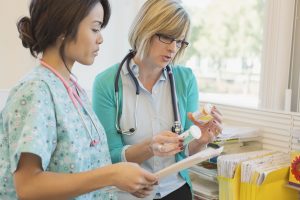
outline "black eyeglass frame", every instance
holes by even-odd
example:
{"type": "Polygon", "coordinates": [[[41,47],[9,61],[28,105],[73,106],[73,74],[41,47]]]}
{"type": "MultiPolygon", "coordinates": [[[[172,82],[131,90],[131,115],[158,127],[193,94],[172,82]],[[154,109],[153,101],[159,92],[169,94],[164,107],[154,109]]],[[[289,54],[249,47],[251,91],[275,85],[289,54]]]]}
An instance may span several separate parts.
{"type": "Polygon", "coordinates": [[[181,48],[186,48],[189,44],[190,43],[184,40],[179,40],[167,35],[159,33],[154,34],[157,36],[158,36],[159,40],[160,41],[166,44],[170,44],[174,42],[174,41],[176,42],[176,46],[178,49],[181,48]],[[162,39],[163,38],[165,39],[162,39]]]}

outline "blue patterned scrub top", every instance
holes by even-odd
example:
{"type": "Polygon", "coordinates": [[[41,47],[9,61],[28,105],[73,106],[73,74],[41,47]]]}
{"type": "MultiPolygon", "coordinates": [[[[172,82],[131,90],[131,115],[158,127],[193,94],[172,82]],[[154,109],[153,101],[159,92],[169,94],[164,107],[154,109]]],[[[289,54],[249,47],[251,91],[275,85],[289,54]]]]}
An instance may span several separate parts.
{"type": "MultiPolygon", "coordinates": [[[[41,158],[43,170],[48,171],[62,173],[72,173],[83,172],[111,164],[111,160],[108,148],[106,136],[103,128],[94,113],[86,95],[80,93],[80,96],[94,121],[100,130],[98,135],[90,120],[85,112],[81,110],[87,126],[91,130],[92,138],[100,141],[100,143],[94,147],[90,147],[91,139],[85,127],[62,82],[50,71],[46,67],[38,66],[13,89],[10,94],[5,107],[1,113],[0,118],[0,200],[12,200],[17,198],[13,182],[13,174],[17,167],[21,152],[28,152],[37,155],[41,158]]],[[[116,199],[115,194],[99,190],[75,198],[76,200],[89,199],[116,199]]]]}

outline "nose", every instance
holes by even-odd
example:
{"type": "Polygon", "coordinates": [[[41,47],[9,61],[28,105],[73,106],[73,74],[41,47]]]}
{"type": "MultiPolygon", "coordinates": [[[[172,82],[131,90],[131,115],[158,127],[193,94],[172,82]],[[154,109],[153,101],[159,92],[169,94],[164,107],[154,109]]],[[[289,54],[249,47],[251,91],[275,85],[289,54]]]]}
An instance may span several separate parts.
{"type": "Polygon", "coordinates": [[[97,37],[97,41],[96,39],[97,44],[102,44],[103,42],[103,37],[101,33],[100,31],[97,37]]]}
{"type": "Polygon", "coordinates": [[[169,51],[174,52],[178,51],[177,50],[176,41],[174,41],[168,45],[168,47],[169,51]]]}

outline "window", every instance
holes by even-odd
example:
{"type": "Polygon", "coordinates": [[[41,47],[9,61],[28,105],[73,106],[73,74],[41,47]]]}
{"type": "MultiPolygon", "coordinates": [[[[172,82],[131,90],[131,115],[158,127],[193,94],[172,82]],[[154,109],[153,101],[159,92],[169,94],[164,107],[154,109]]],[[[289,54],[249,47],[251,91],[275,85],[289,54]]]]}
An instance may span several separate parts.
{"type": "MultiPolygon", "coordinates": [[[[289,110],[290,104],[286,91],[289,87],[289,80],[292,52],[293,36],[296,0],[287,1],[282,0],[182,0],[180,2],[186,7],[192,19],[193,24],[189,46],[182,61],[184,65],[191,67],[194,71],[200,88],[200,100],[217,103],[276,110],[289,110]]],[[[128,51],[130,47],[127,41],[128,30],[132,21],[138,10],[145,0],[112,0],[112,18],[107,28],[103,29],[104,43],[100,46],[101,52],[91,68],[81,67],[75,67],[74,73],[77,75],[82,86],[90,92],[95,75],[112,65],[120,61],[128,51]],[[128,16],[125,18],[119,17],[128,16]]]]}
{"type": "Polygon", "coordinates": [[[257,107],[259,102],[260,76],[262,64],[262,58],[265,5],[264,0],[201,0],[182,0],[183,5],[188,11],[192,20],[192,24],[190,36],[190,44],[182,61],[184,65],[191,67],[193,70],[197,79],[200,92],[200,99],[206,101],[218,103],[252,107],[257,107]]]}

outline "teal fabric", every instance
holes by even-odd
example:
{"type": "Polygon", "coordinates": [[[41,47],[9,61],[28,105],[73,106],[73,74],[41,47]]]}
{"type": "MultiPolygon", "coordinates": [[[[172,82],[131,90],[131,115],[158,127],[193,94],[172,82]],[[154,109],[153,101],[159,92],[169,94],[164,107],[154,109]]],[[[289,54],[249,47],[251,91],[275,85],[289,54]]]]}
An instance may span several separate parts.
{"type": "MultiPolygon", "coordinates": [[[[117,131],[115,126],[116,108],[116,104],[114,88],[114,82],[117,71],[119,64],[114,65],[98,75],[96,77],[93,87],[93,95],[92,99],[93,105],[93,109],[103,125],[105,129],[107,136],[112,162],[116,163],[121,161],[121,154],[122,150],[125,145],[122,139],[122,137],[117,131]]],[[[182,66],[176,66],[172,68],[176,85],[176,92],[178,100],[178,105],[180,113],[181,120],[184,130],[186,130],[193,124],[187,117],[187,113],[196,111],[198,107],[197,103],[199,98],[198,93],[197,83],[195,77],[190,69],[182,66]]],[[[122,112],[122,83],[120,78],[118,83],[119,87],[119,101],[120,107],[119,112],[122,112]]],[[[180,172],[180,173],[183,178],[191,185],[191,184],[187,169],[180,172]]],[[[184,151],[176,154],[176,161],[178,162],[186,157],[184,151]]]]}
{"type": "MultiPolygon", "coordinates": [[[[43,170],[48,171],[62,173],[74,173],[88,171],[106,165],[111,164],[111,160],[104,130],[93,111],[88,99],[84,93],[80,94],[86,109],[91,113],[95,123],[100,127],[100,131],[99,136],[95,130],[91,130],[93,139],[99,139],[100,143],[95,147],[90,147],[90,143],[91,139],[83,125],[79,115],[62,83],[54,74],[44,67],[39,66],[33,69],[33,71],[12,90],[10,94],[5,107],[1,113],[0,118],[0,197],[1,200],[7,199],[12,200],[17,198],[13,183],[13,174],[17,167],[21,153],[28,152],[39,156],[41,159],[43,170]]],[[[76,200],[87,199],[109,199],[111,194],[99,190],[75,198],[76,200]]],[[[92,128],[90,120],[82,109],[82,113],[88,126],[92,128]]],[[[112,195],[113,200],[116,195],[112,195]]]]}

